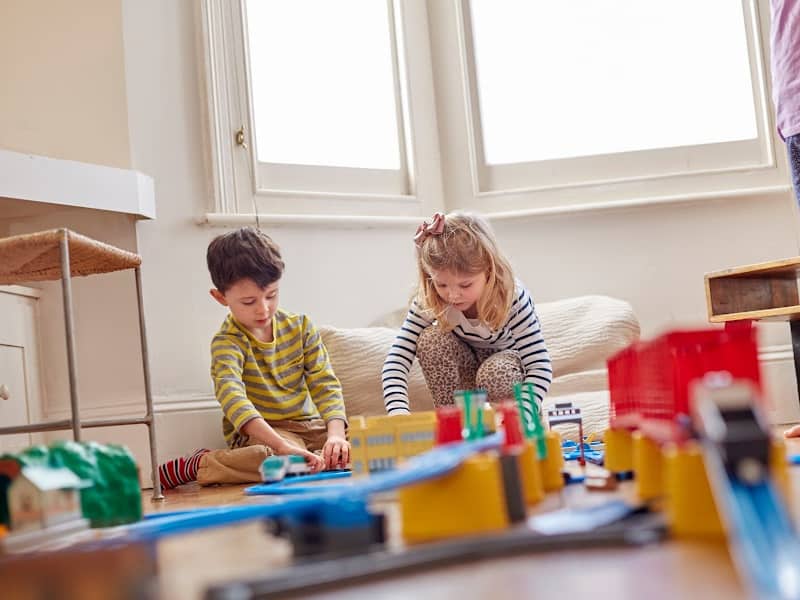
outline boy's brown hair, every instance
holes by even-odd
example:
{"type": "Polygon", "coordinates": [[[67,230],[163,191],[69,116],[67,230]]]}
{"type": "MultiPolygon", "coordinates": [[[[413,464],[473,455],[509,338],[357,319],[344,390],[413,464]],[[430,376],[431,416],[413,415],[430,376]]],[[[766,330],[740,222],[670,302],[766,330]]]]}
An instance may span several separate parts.
{"type": "Polygon", "coordinates": [[[278,246],[268,235],[253,227],[243,227],[220,235],[213,239],[207,248],[207,264],[213,284],[223,294],[240,279],[251,278],[259,287],[264,288],[281,278],[285,266],[278,246]]]}

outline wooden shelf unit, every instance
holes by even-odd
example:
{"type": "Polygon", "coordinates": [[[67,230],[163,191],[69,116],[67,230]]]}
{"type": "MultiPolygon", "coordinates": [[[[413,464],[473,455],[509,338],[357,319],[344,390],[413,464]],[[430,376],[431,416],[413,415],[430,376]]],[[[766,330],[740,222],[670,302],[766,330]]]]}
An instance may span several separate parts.
{"type": "Polygon", "coordinates": [[[705,285],[709,321],[716,323],[743,320],[787,320],[791,321],[800,319],[800,298],[798,292],[798,283],[800,279],[800,256],[785,259],[736,267],[706,274],[705,285]]]}

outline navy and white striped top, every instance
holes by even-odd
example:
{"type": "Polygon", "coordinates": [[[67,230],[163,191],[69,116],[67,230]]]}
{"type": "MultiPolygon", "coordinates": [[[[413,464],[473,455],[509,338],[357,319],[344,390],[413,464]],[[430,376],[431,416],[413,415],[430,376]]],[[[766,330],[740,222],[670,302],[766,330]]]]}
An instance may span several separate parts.
{"type": "MultiPolygon", "coordinates": [[[[453,330],[453,334],[474,348],[495,348],[499,350],[516,350],[519,354],[525,374],[524,382],[533,384],[537,411],[548,391],[552,378],[552,367],[533,302],[528,291],[520,282],[516,280],[515,297],[504,325],[499,330],[491,331],[488,327],[467,319],[460,311],[451,308],[448,319],[457,324],[453,330]]],[[[382,383],[385,407],[389,414],[409,414],[408,385],[408,374],[416,355],[417,341],[422,330],[434,324],[425,314],[418,302],[414,299],[403,324],[385,360],[382,372],[382,383]]],[[[529,398],[525,409],[534,410],[529,398]]]]}

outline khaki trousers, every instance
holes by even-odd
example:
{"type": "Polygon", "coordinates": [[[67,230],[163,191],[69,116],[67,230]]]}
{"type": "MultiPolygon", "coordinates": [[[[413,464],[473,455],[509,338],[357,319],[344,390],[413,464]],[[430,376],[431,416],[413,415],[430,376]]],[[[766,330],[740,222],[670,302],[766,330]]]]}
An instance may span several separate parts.
{"type": "MultiPolygon", "coordinates": [[[[261,481],[260,466],[267,457],[275,454],[272,448],[251,441],[246,435],[236,434],[232,442],[233,448],[227,449],[213,450],[200,457],[197,480],[201,485],[209,485],[225,483],[248,483],[261,481]]],[[[314,452],[321,451],[327,438],[327,430],[325,422],[321,418],[303,421],[267,421],[277,434],[290,443],[314,452]]]]}

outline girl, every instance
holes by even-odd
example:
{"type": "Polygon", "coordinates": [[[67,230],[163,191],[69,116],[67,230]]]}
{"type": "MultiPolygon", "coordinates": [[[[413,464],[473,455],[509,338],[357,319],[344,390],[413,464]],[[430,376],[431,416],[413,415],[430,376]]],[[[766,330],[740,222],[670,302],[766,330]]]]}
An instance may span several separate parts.
{"type": "Polygon", "coordinates": [[[419,226],[415,236],[420,287],[385,362],[382,373],[384,401],[388,414],[409,413],[407,377],[415,356],[418,358],[436,407],[453,403],[453,392],[459,389],[484,388],[491,402],[513,399],[513,385],[517,382],[530,382],[533,386],[535,398],[527,398],[525,404],[526,419],[532,418],[532,411],[539,411],[552,379],[551,363],[531,297],[521,282],[514,279],[510,265],[498,248],[489,224],[482,218],[472,214],[454,213],[446,216],[437,212],[432,220],[419,226]]]}

